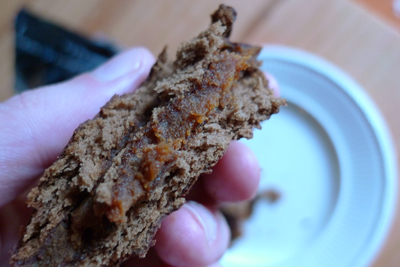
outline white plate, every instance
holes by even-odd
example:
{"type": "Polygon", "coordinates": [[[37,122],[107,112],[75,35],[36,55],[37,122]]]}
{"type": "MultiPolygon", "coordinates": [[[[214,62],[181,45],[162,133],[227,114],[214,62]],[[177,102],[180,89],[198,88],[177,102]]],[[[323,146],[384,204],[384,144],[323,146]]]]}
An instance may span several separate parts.
{"type": "Polygon", "coordinates": [[[278,46],[265,46],[259,57],[264,63],[263,68],[277,78],[283,97],[288,100],[288,105],[263,125],[263,130],[255,132],[254,139],[243,141],[252,148],[260,161],[262,172],[260,191],[272,189],[280,193],[280,197],[274,204],[261,200],[256,203],[253,214],[245,223],[243,236],[237,240],[220,261],[224,267],[247,266],[289,267],[296,266],[317,267],[368,266],[377,255],[386,237],[392,221],[395,209],[397,169],[394,146],[382,117],[375,106],[358,85],[340,70],[327,62],[311,54],[290,48],[278,46]]]}

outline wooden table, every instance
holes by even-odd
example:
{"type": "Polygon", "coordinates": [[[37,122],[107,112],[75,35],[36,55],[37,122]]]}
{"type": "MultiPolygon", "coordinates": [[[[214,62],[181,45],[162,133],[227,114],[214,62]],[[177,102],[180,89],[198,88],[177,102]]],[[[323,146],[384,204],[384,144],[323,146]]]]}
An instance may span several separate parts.
{"type": "MultiPolygon", "coordinates": [[[[381,109],[391,129],[397,148],[400,148],[400,75],[400,21],[390,11],[390,1],[370,0],[337,0],[333,1],[325,0],[268,0],[238,1],[228,0],[224,3],[232,5],[237,9],[239,16],[232,35],[233,40],[254,43],[271,43],[295,46],[314,53],[332,62],[344,70],[360,83],[381,109]]],[[[74,30],[90,36],[102,34],[125,47],[140,45],[147,47],[157,55],[165,44],[169,44],[169,51],[174,51],[179,43],[192,37],[209,24],[208,16],[218,5],[212,0],[197,2],[172,0],[156,1],[141,0],[133,1],[80,0],[66,1],[37,0],[33,1],[21,0],[15,0],[0,3],[0,101],[5,100],[12,95],[14,58],[13,41],[13,17],[21,6],[25,5],[35,12],[74,30]]],[[[400,267],[400,220],[398,211],[390,236],[374,266],[391,267],[400,267]]],[[[400,201],[398,205],[400,212],[400,201]]]]}

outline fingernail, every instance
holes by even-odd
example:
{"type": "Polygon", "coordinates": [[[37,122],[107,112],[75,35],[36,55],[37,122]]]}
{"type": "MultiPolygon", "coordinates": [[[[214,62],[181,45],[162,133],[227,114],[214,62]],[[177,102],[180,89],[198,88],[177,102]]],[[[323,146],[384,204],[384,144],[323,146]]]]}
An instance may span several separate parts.
{"type": "Polygon", "coordinates": [[[207,241],[210,243],[215,240],[215,239],[217,235],[217,222],[215,217],[213,213],[205,207],[204,206],[193,201],[188,201],[186,206],[185,204],[185,206],[191,213],[202,227],[204,230],[207,241]]]}
{"type": "Polygon", "coordinates": [[[109,82],[117,79],[129,73],[139,70],[142,64],[142,57],[143,49],[134,48],[123,52],[114,57],[107,62],[100,66],[91,73],[99,82],[109,82]]]}
{"type": "Polygon", "coordinates": [[[269,87],[274,91],[274,95],[277,97],[281,96],[280,95],[280,90],[277,80],[273,76],[268,73],[265,73],[266,76],[269,82],[269,87]]]}

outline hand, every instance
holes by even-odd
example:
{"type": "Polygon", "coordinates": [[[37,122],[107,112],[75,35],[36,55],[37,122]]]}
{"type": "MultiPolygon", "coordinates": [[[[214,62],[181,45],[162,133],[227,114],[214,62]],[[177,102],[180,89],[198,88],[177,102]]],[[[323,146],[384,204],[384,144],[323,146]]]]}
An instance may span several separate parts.
{"type": "MultiPolygon", "coordinates": [[[[29,212],[24,202],[27,190],[33,186],[42,173],[56,158],[68,142],[73,132],[80,123],[93,117],[99,110],[113,95],[133,92],[146,78],[154,61],[153,57],[145,48],[134,48],[119,55],[90,73],[84,74],[65,82],[32,90],[13,97],[0,105],[0,262],[7,267],[11,251],[17,244],[20,226],[27,224],[29,220],[29,212]]],[[[228,246],[230,234],[227,224],[217,208],[219,202],[247,200],[256,193],[260,175],[257,160],[250,150],[241,143],[233,142],[220,162],[216,165],[212,174],[201,177],[190,195],[191,200],[180,209],[166,218],[156,236],[157,242],[155,248],[150,250],[146,259],[132,259],[125,263],[125,267],[137,262],[140,266],[218,266],[217,262],[228,246]]]]}

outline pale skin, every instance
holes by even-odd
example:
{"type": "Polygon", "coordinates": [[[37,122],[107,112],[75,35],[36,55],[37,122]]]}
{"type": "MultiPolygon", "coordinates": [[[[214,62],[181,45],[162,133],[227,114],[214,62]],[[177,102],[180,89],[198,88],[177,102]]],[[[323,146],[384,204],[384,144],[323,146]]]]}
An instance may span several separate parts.
{"type": "MultiPolygon", "coordinates": [[[[0,104],[0,261],[0,266],[8,266],[10,252],[17,243],[20,226],[29,222],[29,211],[24,203],[27,192],[36,182],[45,169],[55,160],[67,143],[75,128],[84,121],[93,117],[112,95],[133,92],[147,76],[154,61],[153,55],[145,48],[133,48],[118,55],[92,72],[84,74],[65,82],[40,88],[15,96],[0,104]]],[[[188,198],[188,202],[183,207],[166,218],[156,236],[157,244],[149,252],[145,259],[130,259],[124,266],[208,266],[217,267],[219,259],[227,249],[230,237],[229,227],[217,207],[223,202],[235,202],[249,199],[255,195],[260,180],[260,170],[256,157],[246,146],[238,142],[232,142],[224,156],[214,168],[212,174],[200,177],[188,198]]],[[[277,95],[277,88],[273,83],[277,95]]]]}

